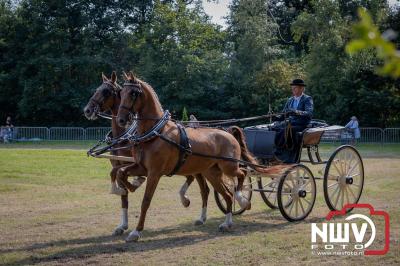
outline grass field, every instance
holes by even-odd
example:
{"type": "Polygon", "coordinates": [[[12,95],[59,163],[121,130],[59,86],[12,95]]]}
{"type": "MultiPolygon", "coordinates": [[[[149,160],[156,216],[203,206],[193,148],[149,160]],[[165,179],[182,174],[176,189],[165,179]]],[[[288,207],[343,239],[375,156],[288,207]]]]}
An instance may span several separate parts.
{"type": "MultiPolygon", "coordinates": [[[[391,218],[390,238],[391,244],[389,253],[383,256],[322,256],[312,255],[310,249],[310,222],[321,222],[329,211],[323,200],[322,181],[317,184],[318,195],[314,210],[304,222],[290,223],[283,219],[278,211],[268,210],[257,193],[253,195],[252,209],[240,216],[234,218],[235,226],[231,233],[221,233],[217,231],[218,224],[223,223],[224,217],[219,211],[210,193],[208,219],[204,226],[196,227],[192,224],[199,214],[201,202],[197,184],[193,184],[189,191],[192,203],[188,209],[182,207],[177,193],[185,178],[176,176],[162,178],[148,213],[143,238],[137,243],[125,243],[124,236],[112,237],[111,232],[119,222],[120,210],[120,198],[109,194],[109,162],[102,159],[87,158],[84,150],[90,143],[68,143],[31,143],[2,145],[0,151],[0,265],[19,265],[34,264],[55,265],[66,264],[77,265],[96,264],[163,265],[167,263],[182,265],[193,264],[199,265],[246,264],[254,265],[289,264],[337,264],[400,265],[400,199],[398,195],[400,190],[400,145],[385,146],[363,145],[359,147],[364,158],[366,177],[365,187],[361,202],[373,204],[376,209],[388,211],[391,218]]],[[[144,189],[140,188],[137,192],[130,194],[129,221],[131,230],[136,225],[144,189]]],[[[335,147],[324,145],[322,151],[324,155],[330,154],[335,147]]]]}

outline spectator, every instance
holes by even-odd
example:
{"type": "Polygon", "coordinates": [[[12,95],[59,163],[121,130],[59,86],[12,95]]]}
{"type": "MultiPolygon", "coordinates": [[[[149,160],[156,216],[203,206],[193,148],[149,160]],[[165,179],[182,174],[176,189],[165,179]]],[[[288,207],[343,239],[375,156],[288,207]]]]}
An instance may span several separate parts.
{"type": "Polygon", "coordinates": [[[9,115],[6,120],[5,131],[1,134],[3,137],[4,142],[6,143],[13,139],[13,135],[14,127],[12,123],[11,118],[9,115]]]}
{"type": "Polygon", "coordinates": [[[192,114],[189,116],[189,120],[190,122],[188,124],[189,127],[199,127],[200,124],[199,123],[196,117],[192,114]]]}
{"type": "Polygon", "coordinates": [[[352,135],[352,140],[351,144],[354,145],[355,145],[357,139],[359,139],[361,135],[360,134],[359,124],[357,119],[356,116],[352,116],[350,121],[345,125],[346,130],[348,130],[352,135]]]}

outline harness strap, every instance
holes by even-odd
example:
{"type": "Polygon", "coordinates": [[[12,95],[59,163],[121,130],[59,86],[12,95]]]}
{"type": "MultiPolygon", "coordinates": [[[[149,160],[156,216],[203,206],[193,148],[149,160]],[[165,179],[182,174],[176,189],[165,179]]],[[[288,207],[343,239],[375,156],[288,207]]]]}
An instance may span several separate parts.
{"type": "Polygon", "coordinates": [[[179,151],[179,157],[177,162],[173,170],[168,176],[172,176],[178,172],[185,162],[188,156],[191,152],[191,146],[185,129],[182,125],[178,124],[175,125],[177,125],[180,137],[180,143],[178,147],[179,151]]]}
{"type": "Polygon", "coordinates": [[[178,149],[182,149],[190,155],[202,157],[206,158],[217,159],[234,162],[237,162],[244,165],[249,166],[254,169],[261,171],[255,168],[258,168],[262,169],[266,168],[270,168],[270,166],[263,165],[250,163],[250,162],[239,159],[231,158],[233,157],[219,156],[211,155],[195,152],[190,149],[187,149],[169,138],[157,132],[157,136],[161,138],[163,140],[172,145],[177,147],[178,149]]]}

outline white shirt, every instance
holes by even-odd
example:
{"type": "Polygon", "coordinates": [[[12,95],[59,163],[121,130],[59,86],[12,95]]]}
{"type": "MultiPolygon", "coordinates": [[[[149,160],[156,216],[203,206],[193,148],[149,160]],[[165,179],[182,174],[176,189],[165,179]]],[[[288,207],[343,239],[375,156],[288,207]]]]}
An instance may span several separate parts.
{"type": "Polygon", "coordinates": [[[297,97],[298,96],[293,96],[294,98],[292,103],[292,107],[293,109],[297,109],[300,99],[303,95],[303,92],[301,95],[297,97]]]}

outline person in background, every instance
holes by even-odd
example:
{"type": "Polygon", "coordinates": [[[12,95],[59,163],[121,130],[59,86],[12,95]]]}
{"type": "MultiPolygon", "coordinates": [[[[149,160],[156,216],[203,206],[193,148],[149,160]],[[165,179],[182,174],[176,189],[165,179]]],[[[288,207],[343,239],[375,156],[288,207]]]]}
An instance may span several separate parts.
{"type": "Polygon", "coordinates": [[[346,130],[348,130],[352,135],[352,140],[351,144],[354,145],[355,145],[356,141],[360,138],[361,135],[360,134],[359,123],[356,117],[357,116],[352,116],[350,121],[345,125],[346,130]]]}
{"type": "Polygon", "coordinates": [[[188,124],[189,127],[194,127],[194,128],[199,126],[199,123],[196,117],[192,114],[189,116],[189,120],[190,122],[188,124]]]}
{"type": "Polygon", "coordinates": [[[14,127],[12,123],[11,118],[9,115],[6,120],[5,129],[5,133],[3,133],[3,139],[5,143],[6,143],[13,139],[13,135],[14,127]]]}

